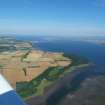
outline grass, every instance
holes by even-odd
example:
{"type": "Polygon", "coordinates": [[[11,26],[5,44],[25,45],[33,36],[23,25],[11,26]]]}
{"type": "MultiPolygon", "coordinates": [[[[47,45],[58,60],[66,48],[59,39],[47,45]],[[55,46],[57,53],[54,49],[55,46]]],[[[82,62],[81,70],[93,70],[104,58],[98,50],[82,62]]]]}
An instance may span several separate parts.
{"type": "Polygon", "coordinates": [[[57,55],[55,59],[55,61],[65,61],[67,59],[62,55],[57,55]]]}
{"type": "Polygon", "coordinates": [[[0,69],[4,68],[3,67],[2,63],[1,65],[0,63],[0,69]]]}
{"type": "Polygon", "coordinates": [[[23,63],[24,59],[26,59],[30,52],[29,50],[28,52],[21,57],[21,60],[23,63]]]}
{"type": "Polygon", "coordinates": [[[35,95],[38,96],[42,96],[44,92],[45,88],[51,84],[51,82],[45,79],[43,79],[40,84],[37,88],[37,91],[35,95]]]}

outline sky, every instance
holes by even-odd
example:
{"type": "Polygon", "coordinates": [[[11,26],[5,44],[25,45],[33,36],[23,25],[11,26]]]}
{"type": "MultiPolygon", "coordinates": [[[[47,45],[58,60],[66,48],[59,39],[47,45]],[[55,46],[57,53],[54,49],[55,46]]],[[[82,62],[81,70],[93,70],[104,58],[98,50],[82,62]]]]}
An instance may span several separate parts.
{"type": "Polygon", "coordinates": [[[44,35],[84,35],[82,36],[89,35],[105,35],[105,0],[0,0],[0,34],[23,34],[44,35]]]}

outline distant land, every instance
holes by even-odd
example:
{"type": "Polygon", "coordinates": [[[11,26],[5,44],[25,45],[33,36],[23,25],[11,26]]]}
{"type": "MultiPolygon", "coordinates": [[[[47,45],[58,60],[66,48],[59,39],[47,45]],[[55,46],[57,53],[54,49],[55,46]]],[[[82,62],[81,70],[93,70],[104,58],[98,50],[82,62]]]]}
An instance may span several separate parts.
{"type": "Polygon", "coordinates": [[[104,45],[105,45],[105,40],[100,40],[96,39],[98,40],[94,39],[93,40],[87,39],[82,39],[84,40],[80,40],[83,41],[93,43],[104,45]]]}
{"type": "Polygon", "coordinates": [[[0,36],[0,52],[9,51],[10,52],[11,51],[24,50],[31,50],[32,48],[31,42],[20,41],[20,40],[15,39],[15,37],[5,36],[0,36]]]}
{"type": "Polygon", "coordinates": [[[77,41],[86,42],[94,43],[102,45],[105,45],[105,36],[81,36],[77,37],[79,36],[75,37],[76,36],[72,37],[72,36],[67,39],[70,39],[73,41],[77,41]]]}

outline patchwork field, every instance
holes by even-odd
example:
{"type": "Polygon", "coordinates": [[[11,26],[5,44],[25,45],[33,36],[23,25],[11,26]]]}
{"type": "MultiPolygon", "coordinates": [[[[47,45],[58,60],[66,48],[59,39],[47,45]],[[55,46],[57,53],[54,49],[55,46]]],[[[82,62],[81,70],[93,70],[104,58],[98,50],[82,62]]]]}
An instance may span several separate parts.
{"type": "Polygon", "coordinates": [[[63,53],[58,53],[46,52],[33,50],[31,51],[20,51],[8,52],[4,52],[0,53],[0,74],[1,72],[4,76],[14,88],[16,88],[16,84],[20,82],[28,82],[32,80],[34,78],[35,78],[41,74],[47,69],[51,67],[65,67],[72,63],[72,60],[67,58],[63,56],[63,53]]]}

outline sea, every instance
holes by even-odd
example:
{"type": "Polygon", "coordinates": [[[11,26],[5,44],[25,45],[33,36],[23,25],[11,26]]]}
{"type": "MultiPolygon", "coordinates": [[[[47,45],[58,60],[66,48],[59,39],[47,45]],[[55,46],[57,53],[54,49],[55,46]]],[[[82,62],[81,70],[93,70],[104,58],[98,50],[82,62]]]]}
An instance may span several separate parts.
{"type": "MultiPolygon", "coordinates": [[[[71,86],[72,84],[71,88],[72,87],[70,91],[73,92],[71,91],[76,91],[79,87],[80,85],[83,81],[84,80],[90,77],[94,76],[105,75],[105,45],[97,44],[99,43],[94,43],[86,41],[84,41],[84,38],[66,37],[57,37],[51,36],[53,37],[49,36],[25,36],[19,35],[21,36],[16,36],[17,39],[22,40],[28,41],[32,41],[33,45],[34,48],[37,49],[45,51],[58,52],[63,52],[67,54],[70,54],[77,55],[84,58],[88,59],[89,63],[93,64],[91,65],[90,66],[85,68],[80,68],[85,70],[82,71],[84,72],[78,73],[80,74],[76,76],[73,80],[71,86]]],[[[48,105],[56,105],[56,103],[49,103],[48,105]]],[[[96,38],[100,40],[102,39],[103,41],[104,36],[103,38],[98,37],[96,38]]],[[[95,39],[93,36],[92,39],[95,39]]],[[[59,96],[58,99],[59,101],[59,96]]],[[[54,100],[52,101],[54,102],[54,100]]]]}

